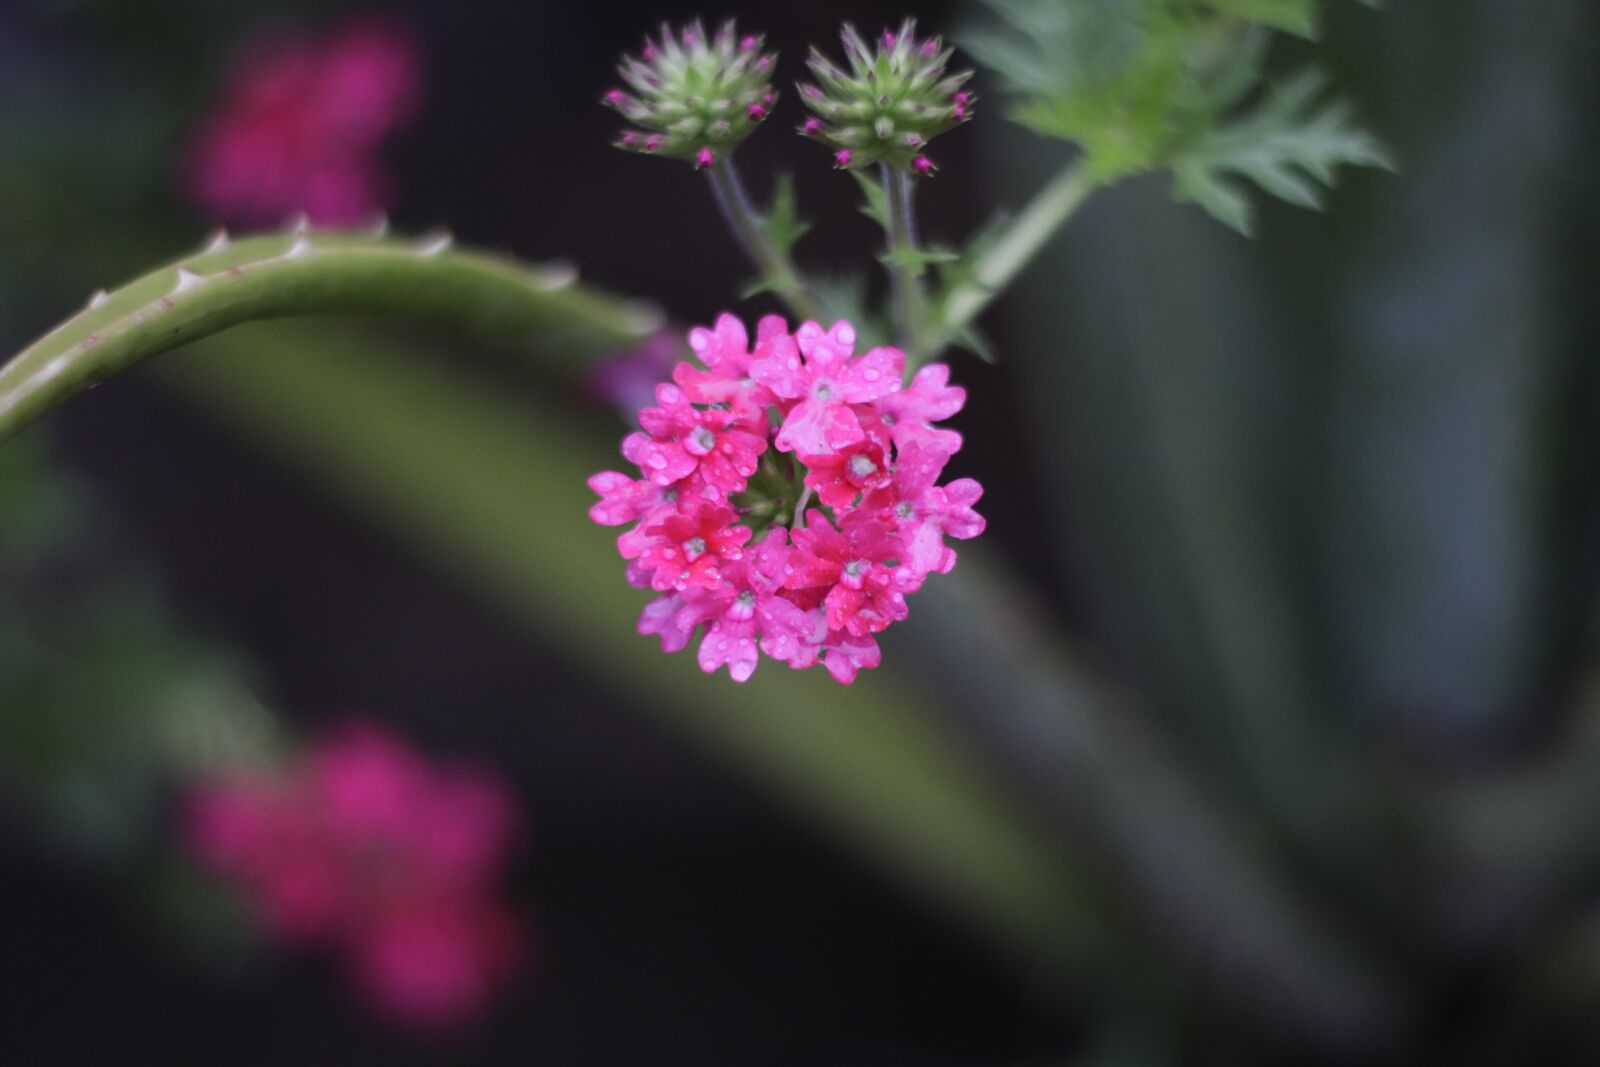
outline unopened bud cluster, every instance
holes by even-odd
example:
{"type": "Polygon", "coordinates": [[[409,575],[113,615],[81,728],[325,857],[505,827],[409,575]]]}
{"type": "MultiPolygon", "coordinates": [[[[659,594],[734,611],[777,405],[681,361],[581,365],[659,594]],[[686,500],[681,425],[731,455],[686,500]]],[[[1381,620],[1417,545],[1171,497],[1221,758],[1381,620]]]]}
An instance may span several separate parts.
{"type": "Polygon", "coordinates": [[[974,97],[963,88],[972,72],[945,73],[952,51],[937,37],[916,39],[914,20],[907,20],[898,31],[885,30],[874,46],[869,46],[848,23],[841,33],[848,69],[842,69],[814,48],[807,62],[817,82],[799,86],[802,100],[813,113],[800,132],[833,147],[836,167],[853,169],[881,163],[920,174],[931,174],[936,168],[924,149],[929,141],[970,119],[974,97]]]}
{"type": "Polygon", "coordinates": [[[664,24],[657,39],[647,39],[639,56],[626,56],[617,69],[625,86],[607,90],[602,100],[636,127],[624,130],[616,143],[622,149],[693,161],[697,167],[709,167],[745,138],[770,115],[777,98],[770,81],[777,57],[762,51],[763,37],[739,34],[731,20],[710,36],[698,21],[675,33],[664,24]]]}
{"type": "Polygon", "coordinates": [[[977,482],[965,478],[939,485],[945,466],[962,444],[958,432],[933,425],[961,409],[966,392],[949,384],[947,366],[928,364],[905,384],[903,352],[879,347],[855,356],[856,331],[845,321],[827,330],[811,321],[792,334],[780,316],[761,320],[753,346],[740,320],[724,314],[713,329],[695,329],[688,339],[701,365],[684,361],[639,414],[641,430],[625,438],[621,451],[640,473],[601,472],[588,481],[601,500],[590,510],[595,522],[631,527],[617,539],[631,585],[657,593],[638,621],[639,632],[659,637],[664,651],[679,652],[703,629],[697,659],[707,673],[725,666],[736,681],[748,680],[762,655],[798,669],[821,665],[842,684],[881,661],[876,635],[908,614],[907,598],[932,574],[949,572],[957,556],[945,538],[974,538],[986,525],[973,508],[982,493],[977,482]]]}

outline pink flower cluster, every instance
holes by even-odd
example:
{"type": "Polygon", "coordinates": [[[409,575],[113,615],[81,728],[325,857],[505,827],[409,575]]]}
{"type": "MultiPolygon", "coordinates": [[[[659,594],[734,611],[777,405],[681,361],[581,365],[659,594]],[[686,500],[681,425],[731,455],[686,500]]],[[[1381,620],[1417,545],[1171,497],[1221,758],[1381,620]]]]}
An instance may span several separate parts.
{"type": "Polygon", "coordinates": [[[274,769],[238,773],[199,784],[189,798],[186,831],[191,853],[203,867],[234,882],[269,933],[295,944],[332,946],[343,958],[358,992],[384,1015],[412,1028],[435,1030],[468,1024],[480,1017],[522,957],[523,933],[496,894],[496,882],[517,823],[512,801],[504,786],[481,770],[434,766],[396,738],[370,725],[350,726],[274,769]]]}
{"type": "Polygon", "coordinates": [[[698,662],[707,673],[726,666],[736,682],[750,678],[762,652],[797,669],[821,664],[842,684],[881,661],[876,635],[908,614],[906,600],[932,572],[949,572],[956,557],[944,538],[972,538],[985,528],[974,507],[982,488],[970,478],[937,485],[948,460],[962,446],[959,433],[932,425],[960,411],[966,392],[948,384],[948,367],[926,365],[905,385],[903,352],[886,346],[855,356],[856,331],[843,320],[827,330],[809,321],[791,335],[780,316],[760,321],[753,350],[741,321],[723,314],[712,329],[691,330],[689,344],[704,366],[680,362],[621,447],[641,477],[607,470],[588,481],[600,498],[589,514],[604,526],[634,525],[617,539],[631,584],[661,594],[643,609],[639,633],[658,636],[665,652],[678,652],[704,627],[698,662]]]}
{"type": "Polygon", "coordinates": [[[377,153],[384,139],[415,116],[420,98],[419,60],[413,38],[402,27],[379,20],[356,21],[318,37],[289,36],[257,41],[237,65],[217,107],[199,131],[188,152],[186,180],[190,195],[214,221],[244,225],[276,224],[302,211],[314,223],[333,226],[364,224],[387,206],[391,190],[377,153]]]}

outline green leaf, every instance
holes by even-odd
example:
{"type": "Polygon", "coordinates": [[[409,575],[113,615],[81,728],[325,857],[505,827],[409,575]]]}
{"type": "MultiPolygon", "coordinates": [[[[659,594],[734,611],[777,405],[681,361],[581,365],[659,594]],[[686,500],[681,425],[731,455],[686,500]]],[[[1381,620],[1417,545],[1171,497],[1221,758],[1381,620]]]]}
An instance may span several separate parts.
{"type": "Polygon", "coordinates": [[[1315,37],[1318,27],[1317,0],[1210,0],[1210,6],[1220,13],[1244,19],[1307,38],[1315,37]]]}
{"type": "Polygon", "coordinates": [[[865,201],[860,208],[862,214],[876,223],[887,232],[889,223],[887,196],[881,184],[866,173],[858,171],[850,171],[851,176],[856,180],[863,193],[865,201]]]}
{"type": "Polygon", "coordinates": [[[989,341],[968,321],[957,321],[952,312],[953,301],[957,293],[986,290],[978,278],[978,265],[997,243],[1006,228],[1007,218],[997,217],[984,226],[969,242],[960,254],[941,249],[931,262],[938,269],[939,281],[930,296],[928,307],[928,332],[992,364],[999,361],[989,341]]]}
{"type": "Polygon", "coordinates": [[[910,269],[916,276],[920,276],[931,266],[941,266],[957,262],[963,258],[961,254],[943,246],[915,247],[895,249],[880,254],[879,259],[886,266],[910,269]]]}
{"type": "Polygon", "coordinates": [[[999,363],[999,358],[988,338],[975,327],[970,324],[950,327],[951,342],[957,347],[971,353],[983,361],[992,365],[999,363]]]}
{"type": "Polygon", "coordinates": [[[1244,184],[1251,181],[1268,194],[1301,207],[1319,210],[1340,166],[1370,166],[1393,168],[1388,154],[1377,140],[1354,124],[1350,107],[1341,101],[1317,102],[1326,82],[1316,71],[1306,71],[1275,88],[1253,112],[1205,134],[1172,160],[1175,198],[1198,204],[1218,220],[1249,236],[1254,215],[1244,184]]]}
{"type": "Polygon", "coordinates": [[[1103,179],[1153,166],[1174,122],[1175,95],[1182,88],[1185,59],[1197,51],[1198,28],[1176,16],[1177,0],[984,0],[1000,16],[998,25],[965,36],[966,49],[995,73],[1011,102],[1008,117],[1040,134],[1076,143],[1085,151],[1088,168],[1103,179]]]}
{"type": "MultiPolygon", "coordinates": [[[[771,205],[760,221],[780,259],[787,261],[795,245],[813,227],[799,218],[793,176],[783,172],[776,180],[771,205]]],[[[742,286],[740,294],[744,300],[769,292],[781,294],[793,287],[793,279],[768,273],[754,278],[742,286]]]]}
{"type": "Polygon", "coordinates": [[[773,244],[783,256],[789,255],[797,243],[813,227],[799,218],[793,176],[789,172],[778,175],[775,185],[771,205],[764,217],[764,223],[773,244]]]}
{"type": "MultiPolygon", "coordinates": [[[[1259,85],[1266,53],[1275,30],[1309,38],[1316,32],[1318,7],[1314,0],[984,0],[999,16],[998,24],[966,37],[966,47],[996,74],[1011,102],[1009,117],[1040,134],[1072,142],[1083,150],[1087,172],[1102,181],[1163,167],[1196,143],[1207,139],[1259,85]]],[[[1226,189],[1201,180],[1196,191],[1234,226],[1247,212],[1226,189]]],[[[1279,171],[1267,179],[1286,186],[1279,171]]]]}
{"type": "Polygon", "coordinates": [[[603,296],[578,285],[570,267],[531,267],[504,257],[451,249],[447,235],[410,241],[344,233],[295,232],[230,242],[222,232],[209,246],[108,294],[98,293],[83,310],[0,368],[0,441],[14,434],[47,411],[94,384],[149,357],[247,321],[297,316],[362,313],[396,315],[437,326],[480,344],[535,352],[543,359],[571,360],[630,346],[660,326],[660,315],[649,308],[603,296]]]}

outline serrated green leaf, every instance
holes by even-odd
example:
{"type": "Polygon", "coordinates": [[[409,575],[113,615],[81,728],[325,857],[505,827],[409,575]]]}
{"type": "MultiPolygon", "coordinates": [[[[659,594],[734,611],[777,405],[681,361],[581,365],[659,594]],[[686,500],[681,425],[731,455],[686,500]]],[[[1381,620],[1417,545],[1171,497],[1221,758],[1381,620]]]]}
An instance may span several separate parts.
{"type": "MultiPolygon", "coordinates": [[[[1317,31],[1317,0],[984,0],[999,17],[999,25],[966,36],[962,42],[979,61],[993,70],[1011,101],[1008,117],[1040,134],[1074,143],[1084,151],[1086,171],[1102,181],[1166,166],[1177,154],[1209,135],[1259,84],[1266,52],[1275,31],[1310,37],[1317,31]]],[[[1227,187],[1210,176],[1190,174],[1183,181],[1220,210],[1229,197],[1227,187]]],[[[1279,183],[1286,195],[1304,200],[1307,191],[1292,178],[1275,172],[1265,180],[1279,183]]]]}
{"type": "Polygon", "coordinates": [[[811,230],[811,225],[799,218],[794,182],[792,174],[783,172],[776,180],[771,205],[762,219],[773,244],[783,256],[788,256],[801,238],[811,230]]]}
{"type": "Polygon", "coordinates": [[[879,256],[880,261],[889,267],[909,268],[915,275],[920,276],[931,266],[939,266],[959,262],[962,258],[961,254],[942,246],[902,248],[885,252],[879,256]]]}
{"type": "Polygon", "coordinates": [[[886,192],[878,182],[863,172],[851,171],[851,175],[855,178],[863,193],[865,200],[860,209],[863,214],[887,231],[888,227],[888,208],[886,192]]]}
{"type": "Polygon", "coordinates": [[[999,363],[998,357],[987,337],[973,326],[969,324],[953,328],[950,335],[954,345],[971,353],[983,361],[992,365],[999,363]]]}
{"type": "Polygon", "coordinates": [[[1333,186],[1339,166],[1393,167],[1385,150],[1375,138],[1354,123],[1349,105],[1337,100],[1317,103],[1327,82],[1317,71],[1306,71],[1276,87],[1253,112],[1205,134],[1171,161],[1176,199],[1196,203],[1225,224],[1249,236],[1254,215],[1243,184],[1250,181],[1270,195],[1304,208],[1321,209],[1325,190],[1333,186]]]}
{"type": "Polygon", "coordinates": [[[768,293],[775,293],[780,291],[781,284],[779,279],[771,275],[762,275],[751,279],[744,283],[739,290],[740,298],[746,300],[768,293]]]}

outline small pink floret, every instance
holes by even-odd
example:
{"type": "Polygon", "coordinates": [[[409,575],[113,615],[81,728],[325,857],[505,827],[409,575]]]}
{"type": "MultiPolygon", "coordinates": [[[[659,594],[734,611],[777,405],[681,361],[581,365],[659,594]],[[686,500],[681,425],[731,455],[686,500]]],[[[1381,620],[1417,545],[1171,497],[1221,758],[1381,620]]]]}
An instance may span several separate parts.
{"type": "Polygon", "coordinates": [[[705,169],[714,165],[716,158],[713,150],[708,147],[701,147],[696,153],[694,162],[697,169],[705,169]]]}
{"type": "Polygon", "coordinates": [[[936,168],[932,160],[927,155],[919,155],[913,159],[911,166],[913,170],[919,175],[926,176],[933,174],[936,168]]]}
{"type": "Polygon", "coordinates": [[[851,150],[846,147],[837,151],[834,156],[834,163],[836,167],[841,169],[849,167],[853,158],[853,154],[851,150]]]}

